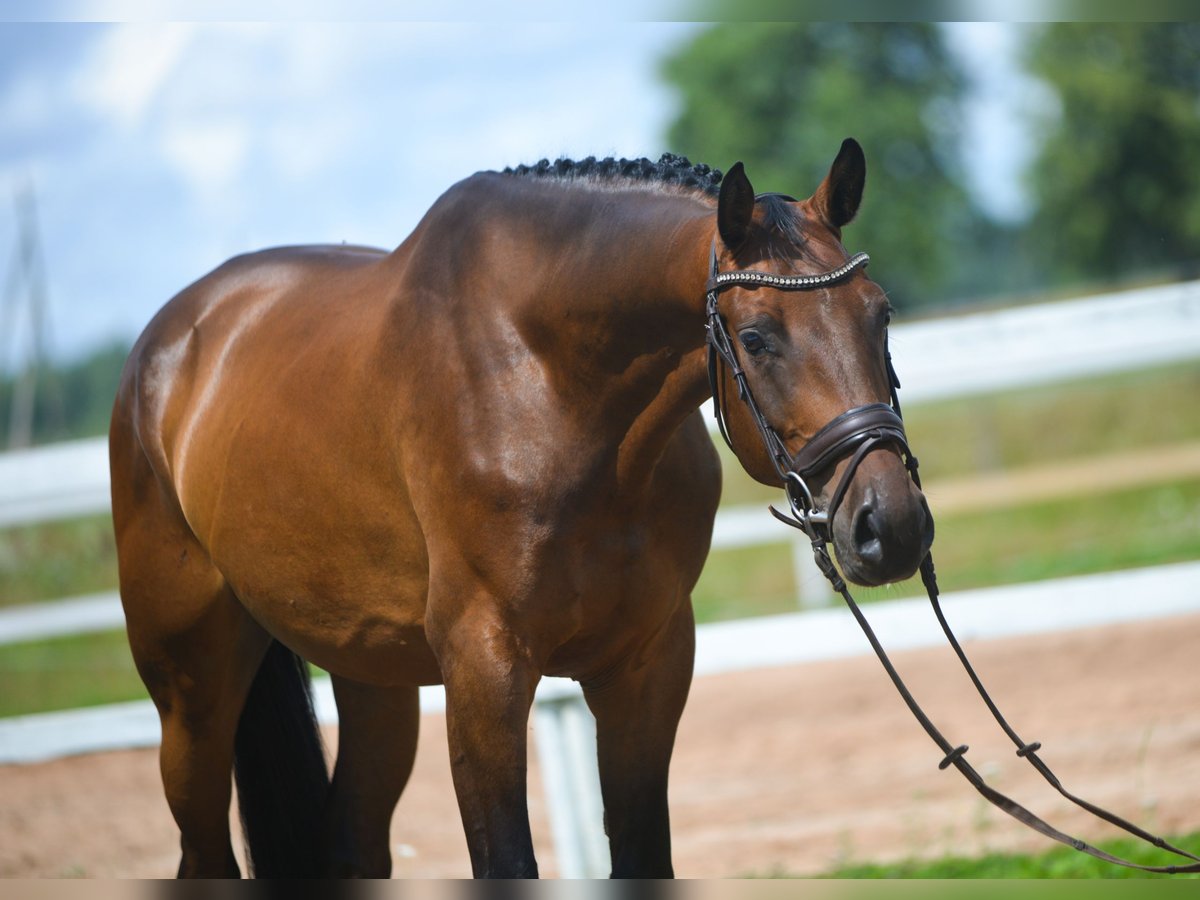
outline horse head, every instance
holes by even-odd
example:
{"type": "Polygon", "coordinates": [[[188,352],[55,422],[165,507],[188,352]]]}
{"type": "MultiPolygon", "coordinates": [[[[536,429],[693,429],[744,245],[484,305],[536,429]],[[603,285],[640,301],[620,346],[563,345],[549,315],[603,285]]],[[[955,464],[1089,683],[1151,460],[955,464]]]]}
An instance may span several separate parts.
{"type": "Polygon", "coordinates": [[[910,578],[927,554],[933,539],[933,517],[905,462],[910,460],[902,423],[892,405],[894,380],[887,354],[887,327],[892,313],[886,293],[864,273],[865,253],[850,257],[841,241],[842,228],[856,216],[865,183],[865,160],[860,145],[848,138],[815,194],[801,202],[780,194],[756,195],[740,163],[734,165],[721,182],[709,288],[709,320],[714,400],[731,446],[746,470],[759,482],[786,488],[801,519],[825,530],[848,578],[866,586],[910,578]]]}

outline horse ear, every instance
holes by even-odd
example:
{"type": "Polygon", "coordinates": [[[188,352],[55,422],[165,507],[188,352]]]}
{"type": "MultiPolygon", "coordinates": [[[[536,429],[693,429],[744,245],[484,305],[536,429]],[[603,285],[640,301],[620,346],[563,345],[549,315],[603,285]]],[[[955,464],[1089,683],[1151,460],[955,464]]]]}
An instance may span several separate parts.
{"type": "Polygon", "coordinates": [[[861,146],[852,138],[847,138],[843,142],[827,176],[813,195],[812,204],[827,224],[836,230],[849,223],[855,216],[861,203],[866,175],[865,157],[861,146]]]}
{"type": "Polygon", "coordinates": [[[736,251],[746,239],[752,219],[755,196],[753,187],[745,174],[742,162],[738,161],[733,164],[721,181],[718,205],[718,232],[726,247],[732,251],[736,251]]]}

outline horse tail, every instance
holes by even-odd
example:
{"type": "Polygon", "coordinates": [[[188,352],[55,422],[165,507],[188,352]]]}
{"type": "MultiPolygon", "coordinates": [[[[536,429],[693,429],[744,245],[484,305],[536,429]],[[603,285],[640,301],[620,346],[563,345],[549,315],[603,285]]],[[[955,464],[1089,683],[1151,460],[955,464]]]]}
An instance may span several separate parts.
{"type": "Polygon", "coordinates": [[[320,877],[325,855],[323,845],[323,813],[330,781],[312,700],[311,685],[306,662],[278,641],[272,641],[252,685],[236,731],[234,767],[242,826],[250,871],[256,878],[320,877]]]}

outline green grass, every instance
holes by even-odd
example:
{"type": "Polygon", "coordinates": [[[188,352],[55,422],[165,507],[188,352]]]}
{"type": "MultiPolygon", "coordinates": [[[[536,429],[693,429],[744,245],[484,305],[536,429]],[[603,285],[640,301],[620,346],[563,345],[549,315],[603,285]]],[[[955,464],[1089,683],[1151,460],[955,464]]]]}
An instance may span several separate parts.
{"type": "Polygon", "coordinates": [[[792,611],[796,610],[796,591],[792,568],[791,545],[787,542],[711,553],[699,583],[692,595],[697,622],[701,623],[792,611]]]}
{"type": "Polygon", "coordinates": [[[107,514],[69,521],[45,523],[0,530],[0,607],[8,606],[114,589],[117,584],[117,564],[112,522],[107,514]]]}
{"type": "Polygon", "coordinates": [[[144,698],[147,694],[135,670],[124,631],[113,631],[0,646],[0,716],[12,716],[57,709],[67,709],[144,698]]]}
{"type": "Polygon", "coordinates": [[[1021,468],[1064,459],[1072,459],[1200,439],[1200,364],[1193,363],[1076,381],[1038,389],[1023,389],[921,405],[905,411],[906,428],[926,480],[987,470],[1021,468]]]}
{"type": "MultiPolygon", "coordinates": [[[[1033,854],[1007,854],[991,853],[977,858],[947,857],[931,860],[908,860],[890,864],[855,864],[840,868],[821,877],[845,879],[961,879],[1028,878],[1063,879],[1084,878],[1127,879],[1131,878],[1192,879],[1200,878],[1197,874],[1171,875],[1148,873],[1107,863],[1067,847],[1054,844],[1050,850],[1033,854]]],[[[1163,852],[1131,838],[1102,842],[1097,846],[1112,854],[1140,864],[1156,865],[1187,864],[1189,860],[1163,852]]],[[[1171,841],[1179,848],[1200,855],[1200,833],[1194,833],[1171,841]]]]}
{"type": "Polygon", "coordinates": [[[1040,503],[1013,509],[951,516],[939,522],[933,551],[942,587],[951,590],[1021,582],[1200,559],[1200,480],[1190,480],[1071,499],[1040,503]]]}

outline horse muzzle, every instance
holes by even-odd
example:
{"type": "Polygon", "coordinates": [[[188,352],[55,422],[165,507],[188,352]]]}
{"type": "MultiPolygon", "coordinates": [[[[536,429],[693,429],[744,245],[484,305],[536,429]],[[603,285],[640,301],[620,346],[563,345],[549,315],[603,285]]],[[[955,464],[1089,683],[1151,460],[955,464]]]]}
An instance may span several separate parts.
{"type": "Polygon", "coordinates": [[[915,477],[917,461],[909,449],[902,419],[891,405],[876,402],[848,410],[824,426],[792,459],[785,481],[795,524],[816,540],[832,541],[846,575],[856,583],[870,586],[906,579],[915,572],[929,550],[933,537],[933,519],[915,477]],[[827,503],[819,504],[808,483],[837,466],[846,460],[827,503]]]}
{"type": "Polygon", "coordinates": [[[892,453],[882,450],[869,457],[859,469],[858,476],[830,529],[833,543],[844,572],[851,581],[864,586],[872,586],[905,580],[913,575],[929,552],[934,536],[933,518],[923,494],[908,477],[892,453]]]}

